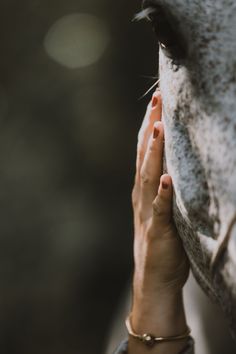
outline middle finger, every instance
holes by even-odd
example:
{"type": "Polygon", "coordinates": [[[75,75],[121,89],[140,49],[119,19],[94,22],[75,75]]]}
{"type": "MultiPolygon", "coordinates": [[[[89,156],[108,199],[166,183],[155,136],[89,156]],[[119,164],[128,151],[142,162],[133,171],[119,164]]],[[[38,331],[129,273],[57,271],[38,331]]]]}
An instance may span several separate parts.
{"type": "Polygon", "coordinates": [[[140,175],[140,181],[141,189],[140,187],[141,197],[140,203],[141,205],[141,212],[144,219],[149,218],[152,214],[152,203],[155,198],[157,194],[158,189],[163,168],[163,148],[164,134],[164,130],[162,122],[156,122],[154,125],[153,133],[150,138],[144,160],[141,170],[140,175]]]}

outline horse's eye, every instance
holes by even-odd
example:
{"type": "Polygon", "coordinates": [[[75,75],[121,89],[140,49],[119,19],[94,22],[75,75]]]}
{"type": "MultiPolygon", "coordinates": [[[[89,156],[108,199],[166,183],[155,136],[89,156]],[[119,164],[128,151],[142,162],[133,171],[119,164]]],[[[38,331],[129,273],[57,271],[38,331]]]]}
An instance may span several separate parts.
{"type": "MultiPolygon", "coordinates": [[[[152,24],[152,26],[162,49],[166,56],[174,61],[178,62],[186,58],[187,50],[183,36],[180,34],[179,27],[174,18],[161,7],[155,5],[155,7],[153,6],[149,7],[148,17],[152,24]]],[[[148,1],[145,2],[148,3],[148,1]]]]}

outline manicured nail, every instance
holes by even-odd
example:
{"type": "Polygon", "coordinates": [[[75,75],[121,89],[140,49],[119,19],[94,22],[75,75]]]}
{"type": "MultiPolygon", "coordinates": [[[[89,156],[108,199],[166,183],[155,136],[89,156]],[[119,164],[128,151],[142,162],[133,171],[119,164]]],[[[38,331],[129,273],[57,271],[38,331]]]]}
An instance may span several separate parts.
{"type": "Polygon", "coordinates": [[[152,101],[152,108],[155,108],[157,106],[158,102],[158,98],[155,96],[153,96],[152,101]]]}
{"type": "Polygon", "coordinates": [[[163,181],[162,182],[162,188],[165,190],[167,190],[169,187],[168,183],[167,183],[163,181]]]}
{"type": "Polygon", "coordinates": [[[159,129],[156,127],[154,127],[153,134],[153,139],[157,139],[158,135],[159,135],[159,129]]]}

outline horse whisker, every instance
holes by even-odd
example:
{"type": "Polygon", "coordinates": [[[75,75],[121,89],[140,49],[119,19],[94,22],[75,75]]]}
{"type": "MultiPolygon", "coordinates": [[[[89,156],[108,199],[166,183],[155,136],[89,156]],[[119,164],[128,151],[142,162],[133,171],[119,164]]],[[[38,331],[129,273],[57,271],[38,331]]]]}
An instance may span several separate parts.
{"type": "Polygon", "coordinates": [[[139,100],[143,99],[151,90],[157,86],[158,86],[158,85],[160,81],[160,79],[159,79],[144,93],[139,99],[139,100]]]}

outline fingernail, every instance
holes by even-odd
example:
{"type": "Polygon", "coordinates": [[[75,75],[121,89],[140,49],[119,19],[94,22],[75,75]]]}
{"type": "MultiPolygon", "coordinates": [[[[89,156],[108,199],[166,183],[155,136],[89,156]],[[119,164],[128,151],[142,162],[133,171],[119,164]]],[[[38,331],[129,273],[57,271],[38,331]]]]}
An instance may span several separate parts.
{"type": "Polygon", "coordinates": [[[158,102],[158,98],[155,96],[153,96],[152,101],[152,108],[155,108],[157,106],[158,102]]]}
{"type": "Polygon", "coordinates": [[[158,137],[159,133],[159,129],[156,127],[154,127],[153,134],[153,139],[156,139],[158,137]]]}
{"type": "Polygon", "coordinates": [[[163,181],[162,182],[162,188],[165,190],[167,190],[169,187],[168,183],[167,183],[163,181]]]}

